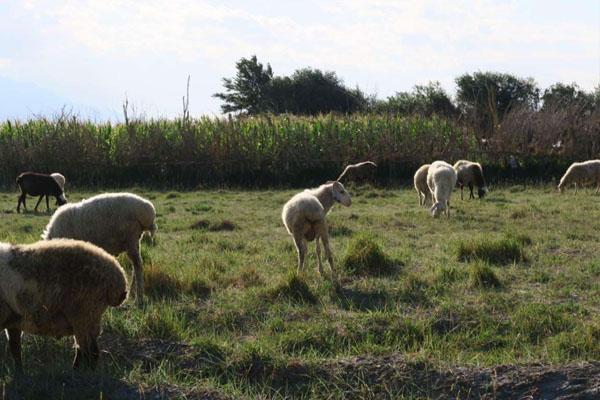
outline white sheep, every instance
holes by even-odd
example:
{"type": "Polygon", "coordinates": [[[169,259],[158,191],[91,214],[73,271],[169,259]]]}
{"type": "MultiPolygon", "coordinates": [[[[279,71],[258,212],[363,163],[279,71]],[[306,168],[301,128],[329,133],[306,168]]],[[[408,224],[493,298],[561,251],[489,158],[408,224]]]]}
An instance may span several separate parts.
{"type": "Polygon", "coordinates": [[[143,300],[143,283],[142,260],[140,252],[140,240],[142,233],[146,231],[153,235],[157,229],[155,221],[156,215],[154,205],[149,201],[132,193],[104,193],[76,203],[72,203],[58,209],[50,220],[42,236],[43,239],[68,238],[83,240],[93,243],[116,256],[125,251],[133,264],[132,294],[135,288],[136,303],[141,304],[143,300]]]}
{"type": "Polygon", "coordinates": [[[487,193],[487,189],[481,165],[478,163],[465,160],[460,160],[455,163],[453,167],[457,175],[457,182],[461,191],[461,200],[463,200],[463,189],[466,184],[469,188],[470,192],[470,199],[474,198],[473,191],[473,185],[478,186],[478,195],[480,199],[487,193]]]}
{"type": "Polygon", "coordinates": [[[445,161],[435,161],[429,167],[427,179],[428,186],[431,192],[433,201],[434,203],[430,209],[431,213],[433,217],[438,217],[441,212],[445,211],[447,216],[450,216],[449,208],[452,191],[456,184],[457,180],[457,176],[453,167],[445,161]]]}
{"type": "Polygon", "coordinates": [[[53,173],[49,175],[56,181],[63,191],[64,191],[65,182],[66,182],[65,178],[62,174],[58,173],[53,173]]]}
{"type": "Polygon", "coordinates": [[[0,243],[0,330],[7,329],[10,351],[15,363],[15,373],[22,373],[21,348],[21,332],[41,335],[59,337],[74,335],[77,347],[76,355],[73,366],[77,368],[83,364],[93,368],[99,356],[97,338],[100,333],[102,313],[110,306],[117,307],[127,298],[127,281],[123,270],[116,259],[100,248],[87,242],[65,239],[60,240],[42,241],[28,245],[11,245],[7,243],[0,243]]]}
{"type": "Polygon", "coordinates": [[[600,190],[600,160],[590,160],[583,162],[576,162],[571,165],[561,179],[558,186],[559,193],[563,188],[571,184],[575,184],[575,193],[577,193],[578,185],[581,186],[587,183],[595,183],[596,187],[596,195],[600,190]]]}
{"type": "Polygon", "coordinates": [[[427,175],[429,168],[430,164],[424,164],[417,170],[414,176],[414,187],[418,194],[419,200],[419,205],[426,205],[431,199],[431,193],[428,187],[427,182],[427,175]]]}
{"type": "Polygon", "coordinates": [[[298,255],[298,272],[304,268],[304,261],[307,250],[307,242],[315,239],[319,273],[323,274],[321,256],[320,239],[323,243],[331,272],[331,277],[335,280],[335,273],[332,253],[330,248],[328,230],[326,222],[326,215],[336,202],[346,206],[351,206],[351,196],[340,182],[341,178],[350,170],[367,165],[377,166],[373,162],[368,161],[347,166],[337,180],[328,182],[314,189],[308,189],[293,196],[284,206],[282,212],[282,220],[288,232],[293,238],[298,255]]]}

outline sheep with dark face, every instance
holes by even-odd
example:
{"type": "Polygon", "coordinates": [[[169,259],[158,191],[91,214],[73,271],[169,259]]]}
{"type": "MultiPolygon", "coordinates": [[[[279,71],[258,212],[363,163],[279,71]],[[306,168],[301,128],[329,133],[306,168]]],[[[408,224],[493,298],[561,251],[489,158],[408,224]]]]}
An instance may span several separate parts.
{"type": "Polygon", "coordinates": [[[76,203],[72,203],[62,207],[52,216],[42,236],[42,239],[69,238],[87,241],[102,248],[111,254],[116,256],[125,251],[133,264],[132,294],[134,292],[138,304],[143,303],[143,281],[142,260],[140,250],[140,240],[143,232],[148,232],[152,235],[156,232],[157,228],[155,221],[156,215],[155,208],[151,202],[139,196],[129,193],[105,193],[76,203]]]}
{"type": "Polygon", "coordinates": [[[68,203],[65,197],[63,188],[55,178],[50,175],[31,172],[26,172],[21,174],[17,177],[16,182],[21,191],[18,201],[17,212],[20,212],[21,203],[26,210],[26,195],[36,196],[40,196],[38,201],[34,209],[37,213],[37,209],[44,196],[46,197],[47,211],[49,211],[49,196],[54,196],[56,199],[56,204],[60,206],[68,203]]]}
{"type": "Polygon", "coordinates": [[[30,245],[12,245],[0,242],[0,329],[7,329],[10,351],[15,363],[16,372],[22,372],[21,349],[21,332],[54,337],[74,336],[77,348],[73,365],[75,368],[85,365],[93,368],[96,364],[99,356],[97,341],[101,328],[101,316],[109,306],[117,307],[127,298],[127,281],[123,270],[116,259],[100,248],[86,242],[71,240],[40,241],[30,245]]]}
{"type": "Polygon", "coordinates": [[[314,189],[308,189],[293,196],[284,206],[282,212],[282,220],[288,232],[293,238],[298,255],[298,272],[304,268],[304,261],[307,250],[307,242],[315,240],[319,272],[323,275],[320,241],[323,243],[333,280],[335,276],[333,257],[330,247],[328,229],[325,216],[336,202],[347,207],[351,205],[351,197],[339,180],[350,170],[367,165],[377,166],[372,162],[368,161],[347,166],[337,180],[328,182],[314,189]]]}
{"type": "Polygon", "coordinates": [[[469,199],[474,199],[473,190],[473,185],[477,186],[479,198],[483,198],[487,192],[487,189],[481,165],[478,163],[465,160],[458,160],[453,167],[455,169],[457,176],[457,183],[461,190],[461,200],[463,200],[463,189],[465,185],[469,187],[470,193],[469,199]]]}

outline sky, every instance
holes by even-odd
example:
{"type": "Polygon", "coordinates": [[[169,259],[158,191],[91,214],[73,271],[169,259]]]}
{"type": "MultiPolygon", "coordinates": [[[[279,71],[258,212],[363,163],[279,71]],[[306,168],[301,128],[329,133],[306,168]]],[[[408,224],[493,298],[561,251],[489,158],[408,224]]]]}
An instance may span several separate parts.
{"type": "Polygon", "coordinates": [[[181,114],[187,78],[190,74],[190,114],[195,117],[220,115],[220,101],[211,95],[222,90],[222,78],[235,75],[235,61],[255,54],[260,62],[269,63],[276,75],[289,75],[299,68],[310,67],[334,71],[351,87],[359,86],[364,92],[383,98],[430,81],[439,81],[451,95],[456,91],[454,79],[461,74],[482,71],[506,72],[522,77],[533,77],[542,89],[557,82],[576,83],[585,90],[592,90],[600,84],[600,0],[467,1],[341,0],[318,1],[266,0],[228,1],[206,0],[75,0],[0,0],[0,119],[25,119],[40,115],[52,116],[63,108],[96,121],[122,119],[122,103],[126,97],[137,115],[155,118],[170,118],[181,114]]]}

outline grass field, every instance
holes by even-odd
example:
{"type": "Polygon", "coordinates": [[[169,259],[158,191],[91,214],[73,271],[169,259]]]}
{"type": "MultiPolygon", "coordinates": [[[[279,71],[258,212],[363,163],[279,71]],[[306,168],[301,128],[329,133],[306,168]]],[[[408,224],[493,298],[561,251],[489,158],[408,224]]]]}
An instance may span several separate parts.
{"type": "MultiPolygon", "coordinates": [[[[566,364],[600,359],[600,198],[591,191],[559,195],[552,187],[497,187],[483,200],[460,201],[460,193],[454,192],[452,217],[434,220],[418,203],[414,189],[388,190],[366,186],[350,187],[354,202],[349,209],[336,205],[327,218],[340,282],[337,286],[317,275],[314,245],[310,245],[306,272],[296,276],[296,252],[280,218],[281,208],[295,190],[251,191],[215,190],[188,192],[158,192],[135,188],[129,189],[152,200],[157,208],[159,232],[154,242],[142,240],[148,302],[142,310],[130,304],[106,313],[100,344],[103,354],[98,372],[71,373],[72,341],[25,336],[24,346],[25,379],[14,381],[5,338],[0,339],[0,398],[191,398],[264,397],[338,398],[435,397],[435,389],[417,378],[424,371],[466,368],[475,370],[502,364],[566,364]],[[403,364],[387,376],[381,363],[403,364]]],[[[16,215],[16,193],[0,193],[0,241],[18,243],[36,241],[50,217],[47,213],[16,215]]],[[[69,201],[83,199],[93,193],[70,192],[69,201]]],[[[455,386],[455,397],[463,397],[455,386]]]]}

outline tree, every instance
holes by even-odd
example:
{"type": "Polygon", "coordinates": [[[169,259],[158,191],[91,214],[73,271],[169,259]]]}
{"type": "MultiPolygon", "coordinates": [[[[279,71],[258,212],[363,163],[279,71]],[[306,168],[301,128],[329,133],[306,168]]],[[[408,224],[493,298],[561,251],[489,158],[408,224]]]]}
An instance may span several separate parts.
{"type": "Polygon", "coordinates": [[[574,107],[578,108],[582,112],[591,110],[595,107],[596,97],[594,93],[588,93],[580,89],[576,83],[570,84],[556,83],[545,90],[542,96],[543,103],[542,110],[555,110],[559,108],[574,107]]]}
{"type": "Polygon", "coordinates": [[[236,63],[237,75],[233,78],[224,78],[222,82],[227,92],[213,94],[225,102],[221,107],[223,112],[240,112],[250,114],[270,112],[277,114],[284,113],[311,115],[320,113],[337,112],[351,113],[365,109],[367,101],[365,96],[358,88],[354,89],[347,88],[334,72],[324,72],[320,70],[308,68],[296,70],[291,77],[283,77],[274,76],[269,63],[265,69],[262,64],[258,62],[255,55],[248,59],[243,58],[236,63]]]}
{"type": "Polygon", "coordinates": [[[257,62],[257,58],[254,54],[250,59],[242,58],[236,63],[237,75],[233,78],[223,78],[223,85],[226,90],[226,93],[215,93],[213,96],[225,101],[221,108],[224,113],[233,112],[244,112],[248,114],[256,114],[268,111],[270,104],[269,93],[270,95],[270,86],[273,76],[272,68],[268,63],[265,69],[262,63],[257,62]]]}
{"type": "Polygon", "coordinates": [[[494,130],[506,114],[515,107],[524,107],[536,110],[539,100],[539,88],[532,78],[519,78],[509,74],[490,72],[477,72],[473,74],[465,74],[456,78],[458,104],[461,111],[472,118],[474,122],[479,128],[489,132],[494,130]]]}
{"type": "Polygon", "coordinates": [[[412,92],[397,92],[396,95],[387,98],[387,100],[375,103],[374,110],[377,112],[397,113],[403,115],[409,115],[416,114],[425,116],[438,115],[450,117],[457,115],[457,109],[447,92],[442,88],[439,82],[430,82],[426,85],[415,85],[412,92]]]}
{"type": "Polygon", "coordinates": [[[281,94],[285,94],[291,100],[288,104],[284,101],[278,101],[277,108],[278,112],[291,112],[295,114],[302,114],[313,115],[321,113],[336,112],[350,113],[363,110],[366,104],[366,98],[359,88],[353,89],[347,88],[334,72],[323,72],[318,69],[305,68],[295,71],[290,78],[279,79],[279,89],[282,93],[276,98],[281,98],[281,94]]]}

